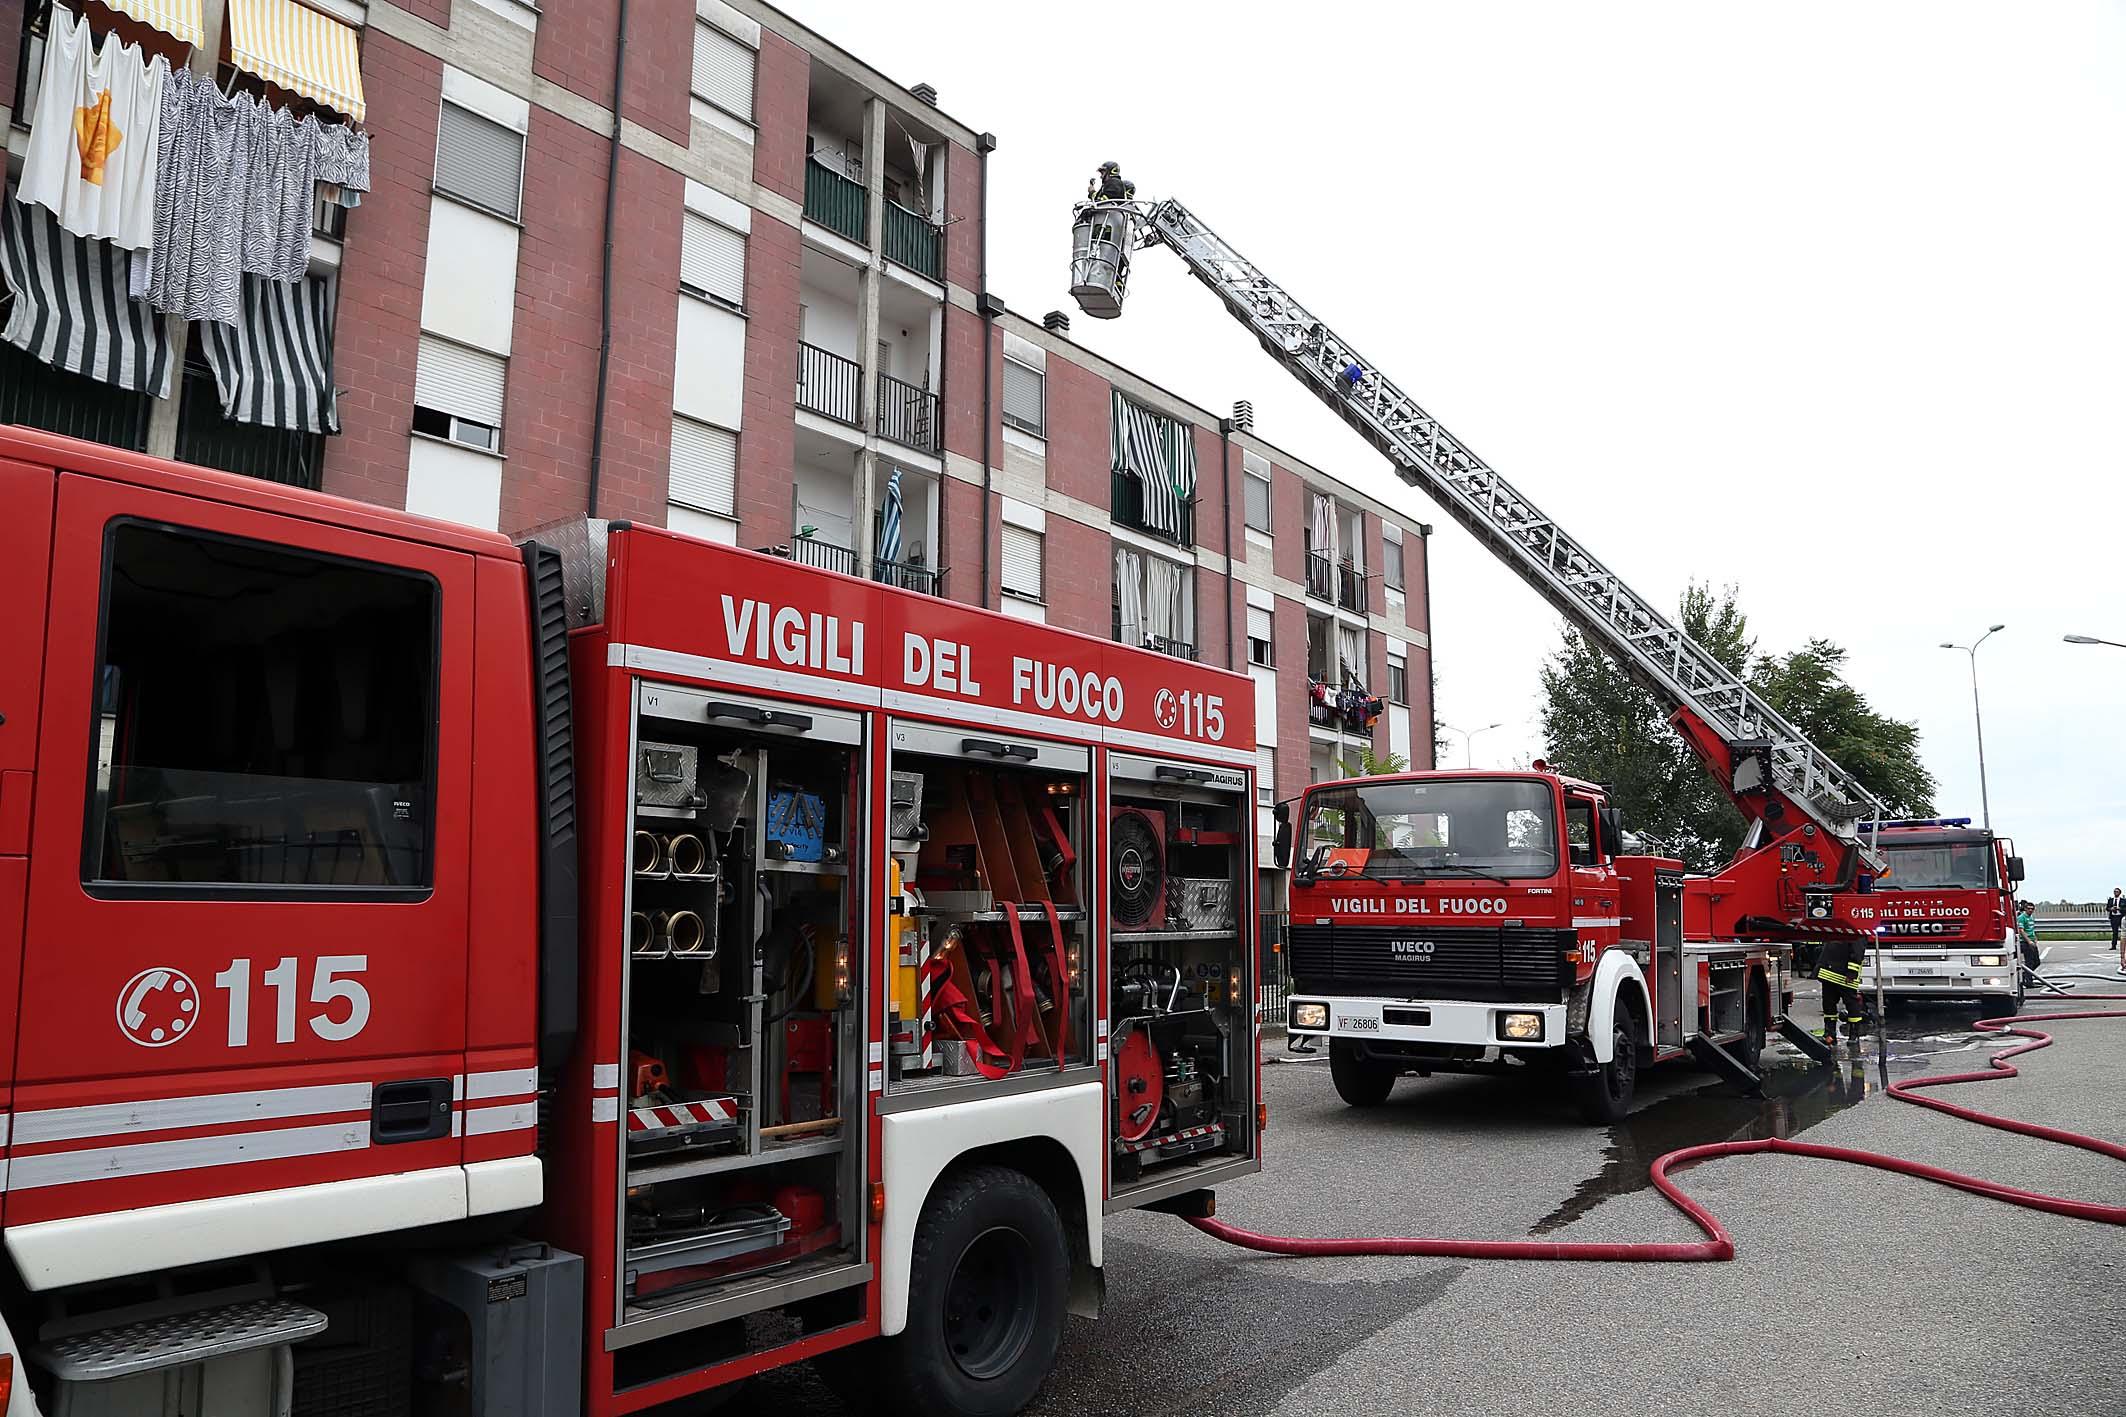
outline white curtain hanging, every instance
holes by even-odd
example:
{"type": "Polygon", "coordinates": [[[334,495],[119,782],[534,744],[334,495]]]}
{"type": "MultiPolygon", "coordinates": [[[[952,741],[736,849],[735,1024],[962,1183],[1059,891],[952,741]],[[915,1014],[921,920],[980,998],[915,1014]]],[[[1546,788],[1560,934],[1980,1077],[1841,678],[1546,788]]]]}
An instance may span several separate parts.
{"type": "Polygon", "coordinates": [[[1325,557],[1332,567],[1340,561],[1338,528],[1334,502],[1327,496],[1311,495],[1311,528],[1315,553],[1325,557]]]}
{"type": "Polygon", "coordinates": [[[1144,619],[1145,610],[1139,556],[1129,548],[1119,545],[1114,548],[1114,573],[1120,617],[1119,637],[1122,642],[1133,646],[1142,644],[1146,629],[1144,619]]]}

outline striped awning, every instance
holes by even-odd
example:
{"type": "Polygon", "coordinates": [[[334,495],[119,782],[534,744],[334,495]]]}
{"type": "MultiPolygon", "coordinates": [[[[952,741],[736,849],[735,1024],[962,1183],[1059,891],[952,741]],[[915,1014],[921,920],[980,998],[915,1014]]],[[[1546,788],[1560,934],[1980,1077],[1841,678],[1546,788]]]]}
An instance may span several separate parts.
{"type": "Polygon", "coordinates": [[[107,7],[153,27],[191,46],[199,46],[204,38],[201,0],[102,0],[107,7]]]}
{"type": "Polygon", "coordinates": [[[338,433],[332,376],[332,307],[328,283],[315,277],[291,284],[247,275],[243,281],[240,321],[234,325],[204,320],[193,326],[202,336],[204,355],[216,383],[225,417],[230,421],[313,433],[338,433]]]}
{"type": "Polygon", "coordinates": [[[50,210],[8,198],[0,215],[0,273],[14,298],[0,337],[46,364],[128,390],[168,397],[172,362],[161,317],[144,302],[131,299],[128,292],[129,253],[102,240],[84,238],[65,231],[50,210]]]}
{"type": "Polygon", "coordinates": [[[288,0],[228,0],[231,59],[240,68],[288,90],[311,97],[359,123],[365,116],[357,33],[349,26],[288,0]]]}
{"type": "Polygon", "coordinates": [[[1140,483],[1142,521],[1146,529],[1177,540],[1183,538],[1186,512],[1195,499],[1196,467],[1193,436],[1187,425],[1128,400],[1118,391],[1112,391],[1111,466],[1114,472],[1131,476],[1140,483]]]}

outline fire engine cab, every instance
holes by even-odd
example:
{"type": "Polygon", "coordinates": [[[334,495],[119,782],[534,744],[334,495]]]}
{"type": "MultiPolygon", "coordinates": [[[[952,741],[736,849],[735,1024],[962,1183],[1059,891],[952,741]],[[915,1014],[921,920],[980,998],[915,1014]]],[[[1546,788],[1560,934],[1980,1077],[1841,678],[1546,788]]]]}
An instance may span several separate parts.
{"type": "Polygon", "coordinates": [[[1863,992],[1873,992],[1881,970],[1881,990],[1887,998],[1964,997],[1980,999],[1989,1010],[2005,1003],[2019,1006],[2024,996],[2023,963],[2015,922],[2014,888],[2024,878],[2024,865],[2011,842],[1961,817],[1895,820],[1867,824],[1877,836],[1885,865],[1866,891],[1842,894],[1834,901],[1837,920],[1877,936],[1864,962],[1863,992]]]}
{"type": "Polygon", "coordinates": [[[1259,1169],[1251,685],[1220,670],[621,521],[560,525],[525,542],[22,430],[0,428],[0,1032],[5,1038],[0,1374],[8,1417],[37,1412],[619,1414],[653,1409],[806,1357],[908,1411],[1016,1412],[1047,1375],[1066,1312],[1097,1311],[1106,1211],[1203,1205],[1206,1187],[1259,1169]]]}

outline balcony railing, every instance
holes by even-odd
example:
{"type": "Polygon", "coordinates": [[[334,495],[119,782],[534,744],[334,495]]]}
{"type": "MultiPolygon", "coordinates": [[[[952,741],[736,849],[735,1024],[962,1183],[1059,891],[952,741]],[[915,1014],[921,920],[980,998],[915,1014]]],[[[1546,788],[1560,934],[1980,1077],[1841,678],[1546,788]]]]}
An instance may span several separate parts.
{"type": "Polygon", "coordinates": [[[873,562],[874,579],[889,585],[930,595],[940,595],[944,570],[880,559],[873,562]]]}
{"type": "Polygon", "coordinates": [[[934,393],[881,373],[878,377],[878,391],[876,409],[878,435],[901,444],[934,453],[941,450],[941,434],[938,397],[934,393]]]}
{"type": "Polygon", "coordinates": [[[1309,551],[1306,556],[1306,592],[1308,596],[1327,602],[1335,603],[1337,596],[1337,567],[1325,554],[1309,551]]]}
{"type": "Polygon", "coordinates": [[[806,166],[804,216],[858,244],[867,244],[866,202],[868,195],[864,186],[827,167],[816,158],[808,158],[806,166]]]}
{"type": "MultiPolygon", "coordinates": [[[[153,398],[52,367],[8,344],[0,343],[0,424],[20,424],[135,451],[145,450],[153,398]]],[[[206,397],[211,401],[217,397],[210,385],[206,397]]]]}
{"type": "Polygon", "coordinates": [[[269,481],[315,490],[320,486],[325,437],[319,434],[233,422],[223,416],[213,375],[203,362],[187,362],[183,371],[183,397],[179,412],[175,449],[177,459],[269,481]]]}
{"type": "Polygon", "coordinates": [[[771,554],[782,555],[798,563],[844,574],[854,574],[856,562],[855,554],[849,549],[817,537],[797,536],[785,547],[767,548],[771,554]]]}
{"type": "Polygon", "coordinates": [[[796,394],[796,406],[852,426],[861,427],[861,367],[855,361],[801,341],[799,349],[796,394]]]}
{"type": "Polygon", "coordinates": [[[1144,636],[1143,644],[1145,648],[1185,660],[1194,661],[1198,656],[1198,651],[1196,646],[1186,641],[1153,635],[1144,636]]]}
{"type": "Polygon", "coordinates": [[[1368,575],[1348,561],[1338,565],[1337,591],[1336,604],[1345,609],[1364,613],[1368,610],[1367,589],[1368,575]]]}
{"type": "Polygon", "coordinates": [[[883,254],[886,258],[934,281],[942,280],[940,229],[919,213],[890,201],[885,205],[882,229],[883,254]]]}
{"type": "Polygon", "coordinates": [[[1143,509],[1143,488],[1136,476],[1126,472],[1114,472],[1111,478],[1111,512],[1114,520],[1147,535],[1188,547],[1194,546],[1194,501],[1183,502],[1180,507],[1180,527],[1178,532],[1150,526],[1143,509]]]}

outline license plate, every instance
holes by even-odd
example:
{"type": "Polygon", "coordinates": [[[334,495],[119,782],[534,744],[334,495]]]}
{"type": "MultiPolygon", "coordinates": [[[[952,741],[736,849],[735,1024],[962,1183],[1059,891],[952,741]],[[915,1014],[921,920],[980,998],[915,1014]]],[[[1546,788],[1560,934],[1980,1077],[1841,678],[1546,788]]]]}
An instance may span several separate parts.
{"type": "Polygon", "coordinates": [[[1340,1016],[1337,1021],[1338,1028],[1353,1032],[1378,1032],[1381,1026],[1379,1018],[1362,1016],[1340,1016]]]}
{"type": "Polygon", "coordinates": [[[1948,974],[1950,970],[1944,966],[1906,966],[1900,969],[1891,972],[1917,976],[1940,976],[1948,974]]]}

